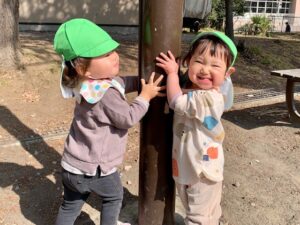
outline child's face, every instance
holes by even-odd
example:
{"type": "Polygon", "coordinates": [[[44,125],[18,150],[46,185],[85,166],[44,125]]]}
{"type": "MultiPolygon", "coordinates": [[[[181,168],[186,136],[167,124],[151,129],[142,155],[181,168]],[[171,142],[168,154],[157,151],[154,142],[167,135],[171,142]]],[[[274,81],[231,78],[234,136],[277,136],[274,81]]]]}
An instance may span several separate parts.
{"type": "Polygon", "coordinates": [[[90,64],[85,73],[84,76],[93,79],[109,79],[115,77],[119,72],[119,56],[117,52],[116,51],[112,51],[112,52],[106,54],[98,57],[92,58],[90,64]]]}
{"type": "Polygon", "coordinates": [[[224,81],[227,68],[226,61],[225,57],[218,53],[212,57],[209,51],[210,47],[208,46],[206,50],[200,56],[199,45],[189,62],[188,73],[190,80],[193,84],[192,88],[197,89],[209,90],[210,89],[218,89],[222,85],[224,81]]]}

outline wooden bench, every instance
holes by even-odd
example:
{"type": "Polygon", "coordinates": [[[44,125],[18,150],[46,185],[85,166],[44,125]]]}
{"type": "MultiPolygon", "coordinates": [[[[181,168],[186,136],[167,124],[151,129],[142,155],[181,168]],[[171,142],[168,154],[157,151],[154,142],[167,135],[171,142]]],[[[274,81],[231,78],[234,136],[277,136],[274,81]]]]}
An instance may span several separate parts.
{"type": "Polygon", "coordinates": [[[287,79],[286,86],[286,101],[291,120],[295,122],[300,122],[300,97],[298,97],[300,94],[300,69],[291,69],[289,70],[279,70],[271,71],[271,75],[282,77],[287,79]]]}

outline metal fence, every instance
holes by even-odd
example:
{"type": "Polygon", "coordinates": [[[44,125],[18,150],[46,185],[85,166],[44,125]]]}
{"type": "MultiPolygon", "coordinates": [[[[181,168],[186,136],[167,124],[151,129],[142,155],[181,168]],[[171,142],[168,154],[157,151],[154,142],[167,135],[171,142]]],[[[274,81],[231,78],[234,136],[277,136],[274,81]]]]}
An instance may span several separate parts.
{"type": "MultiPolygon", "coordinates": [[[[269,19],[271,23],[271,32],[285,32],[286,26],[286,22],[288,22],[291,28],[291,32],[300,32],[300,17],[291,16],[287,15],[281,15],[283,16],[277,15],[271,15],[266,17],[269,18],[269,19]]],[[[252,24],[251,17],[236,16],[235,18],[234,16],[234,30],[237,32],[239,32],[243,26],[244,26],[247,24],[252,24]]]]}

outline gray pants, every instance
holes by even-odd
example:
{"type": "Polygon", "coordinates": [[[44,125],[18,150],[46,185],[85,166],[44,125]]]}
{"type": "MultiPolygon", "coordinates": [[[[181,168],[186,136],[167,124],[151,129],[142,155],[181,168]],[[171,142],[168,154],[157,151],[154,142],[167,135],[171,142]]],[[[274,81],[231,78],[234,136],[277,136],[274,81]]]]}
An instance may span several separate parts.
{"type": "Polygon", "coordinates": [[[62,175],[62,179],[64,188],[64,197],[62,205],[60,207],[58,215],[56,222],[56,225],[73,225],[76,219],[79,215],[82,207],[91,192],[98,194],[102,198],[101,217],[101,225],[116,225],[117,223],[122,203],[123,195],[123,189],[121,181],[118,172],[116,172],[107,176],[100,176],[100,168],[95,176],[91,176],[79,175],[73,174],[63,169],[62,175]]]}

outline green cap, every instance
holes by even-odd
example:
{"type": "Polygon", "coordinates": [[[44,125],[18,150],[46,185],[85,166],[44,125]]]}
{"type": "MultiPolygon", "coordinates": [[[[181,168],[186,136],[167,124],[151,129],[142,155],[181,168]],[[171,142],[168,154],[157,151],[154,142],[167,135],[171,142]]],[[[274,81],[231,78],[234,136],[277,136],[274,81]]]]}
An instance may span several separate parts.
{"type": "Polygon", "coordinates": [[[113,40],[109,34],[94,23],[86,19],[77,18],[68,21],[62,24],[57,31],[54,38],[54,50],[59,54],[63,55],[64,60],[68,61],[78,57],[86,57],[91,58],[100,56],[110,52],[118,47],[120,44],[113,40]]]}
{"type": "Polygon", "coordinates": [[[233,41],[227,36],[223,33],[218,31],[210,31],[208,32],[202,32],[196,35],[197,36],[193,39],[192,44],[196,41],[201,38],[203,38],[207,36],[213,36],[217,37],[221,40],[222,40],[224,44],[228,47],[233,57],[233,58],[232,62],[230,66],[233,66],[237,57],[237,49],[233,41]]]}

